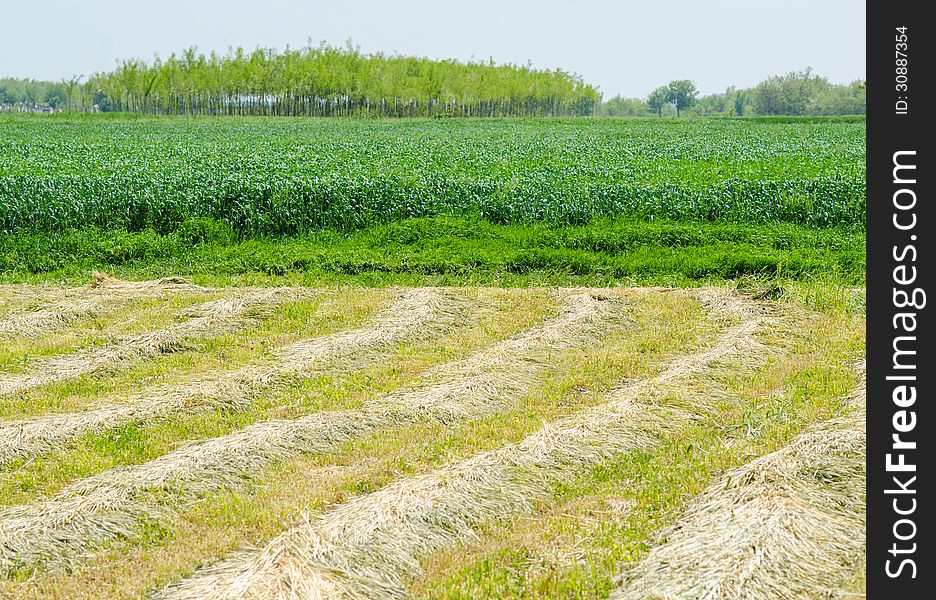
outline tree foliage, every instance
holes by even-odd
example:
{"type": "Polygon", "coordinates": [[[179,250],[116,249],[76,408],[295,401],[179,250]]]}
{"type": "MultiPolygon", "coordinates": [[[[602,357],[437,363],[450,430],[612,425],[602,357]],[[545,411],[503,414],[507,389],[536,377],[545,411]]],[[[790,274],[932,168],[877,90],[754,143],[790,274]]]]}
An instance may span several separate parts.
{"type": "Polygon", "coordinates": [[[668,89],[666,86],[662,86],[652,91],[648,97],[647,104],[649,110],[658,116],[662,116],[662,111],[668,102],[668,89]]]}
{"type": "Polygon", "coordinates": [[[0,78],[0,105],[19,106],[30,108],[37,105],[47,105],[53,108],[64,107],[68,101],[69,97],[68,92],[69,88],[67,83],[61,83],[28,79],[0,78]]]}
{"type": "Polygon", "coordinates": [[[863,82],[854,82],[846,86],[837,86],[830,83],[826,78],[813,74],[812,70],[808,68],[802,71],[794,71],[781,76],[774,76],[762,82],[751,91],[751,100],[755,113],[765,115],[820,115],[865,114],[865,87],[863,82]]]}
{"type": "Polygon", "coordinates": [[[695,83],[689,80],[676,80],[670,82],[666,89],[666,100],[670,103],[674,105],[678,117],[681,111],[689,109],[695,104],[698,95],[698,91],[695,83]]]}
{"type": "Polygon", "coordinates": [[[646,117],[652,114],[647,105],[643,100],[636,98],[627,98],[620,96],[615,96],[606,101],[602,104],[598,114],[602,116],[615,117],[646,117]]]}
{"type": "Polygon", "coordinates": [[[724,92],[711,94],[699,97],[693,82],[685,80],[671,82],[652,91],[644,101],[647,111],[660,117],[670,107],[678,114],[686,113],[698,116],[748,116],[752,115],[819,116],[863,115],[866,111],[866,85],[864,81],[856,81],[846,84],[834,84],[824,77],[815,74],[808,68],[802,71],[794,71],[783,75],[770,77],[753,88],[746,89],[729,86],[724,92]]]}
{"type": "Polygon", "coordinates": [[[754,89],[752,101],[757,113],[764,115],[807,115],[812,103],[828,85],[828,81],[818,76],[813,75],[810,68],[800,72],[791,72],[785,75],[772,77],[762,82],[754,89]]]}
{"type": "Polygon", "coordinates": [[[592,114],[600,100],[599,92],[576,75],[559,69],[548,71],[510,64],[498,65],[493,62],[462,62],[381,54],[364,54],[349,44],[343,48],[322,45],[280,52],[261,48],[249,53],[240,47],[224,55],[199,53],[193,48],[150,63],[137,60],[125,60],[112,72],[95,74],[87,84],[103,110],[164,114],[252,114],[333,116],[354,115],[407,116],[531,116],[592,114]]]}

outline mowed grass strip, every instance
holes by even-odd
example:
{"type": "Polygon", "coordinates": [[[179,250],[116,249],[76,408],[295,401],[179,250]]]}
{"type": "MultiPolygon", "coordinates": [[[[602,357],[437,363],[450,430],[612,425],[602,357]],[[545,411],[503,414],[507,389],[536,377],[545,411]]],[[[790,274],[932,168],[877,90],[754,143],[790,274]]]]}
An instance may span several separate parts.
{"type": "Polygon", "coordinates": [[[55,285],[47,283],[30,285],[25,283],[13,284],[0,284],[0,317],[5,318],[38,310],[45,306],[69,300],[91,298],[102,296],[114,298],[149,298],[156,296],[183,295],[187,293],[208,293],[210,289],[194,284],[187,278],[175,276],[133,281],[123,280],[98,271],[91,271],[77,287],[65,285],[59,280],[55,285]]]}
{"type": "MultiPolygon", "coordinates": [[[[7,567],[15,568],[40,563],[60,564],[75,554],[113,538],[137,536],[142,520],[163,518],[176,506],[220,486],[236,485],[264,465],[281,458],[301,452],[323,451],[361,432],[398,422],[401,417],[392,418],[377,409],[328,413],[292,420],[262,421],[225,435],[180,448],[143,464],[116,469],[74,483],[52,498],[32,505],[11,506],[0,510],[0,543],[4,548],[7,567]],[[32,524],[46,523],[36,530],[32,524]]],[[[550,321],[543,327],[559,342],[577,329],[588,329],[592,312],[574,310],[550,321]]],[[[462,395],[473,397],[478,392],[470,385],[474,380],[464,374],[466,385],[462,395]]],[[[541,332],[535,329],[524,336],[537,338],[541,332]]],[[[590,298],[589,294],[577,294],[573,299],[590,298]]],[[[538,345],[548,349],[548,339],[538,345]]],[[[499,357],[493,356],[495,367],[499,357]]]]}
{"type": "MultiPolygon", "coordinates": [[[[173,326],[197,311],[199,306],[205,303],[222,300],[224,295],[216,293],[200,293],[192,295],[165,297],[158,294],[147,298],[111,299],[113,310],[103,314],[90,315],[85,319],[75,321],[59,329],[35,336],[0,339],[0,367],[4,376],[27,373],[46,362],[71,353],[95,351],[129,338],[144,335],[151,331],[173,326]]],[[[49,311],[58,310],[54,305],[49,311]]]]}
{"type": "Polygon", "coordinates": [[[213,336],[249,325],[255,317],[283,302],[297,299],[302,292],[284,288],[249,292],[240,297],[211,301],[199,305],[190,318],[179,323],[141,333],[98,348],[45,358],[34,362],[29,371],[21,374],[0,375],[0,397],[23,391],[29,388],[73,378],[81,375],[102,373],[120,368],[164,354],[175,352],[191,344],[194,337],[213,336]]]}
{"type": "Polygon", "coordinates": [[[336,332],[326,336],[302,340],[274,349],[272,358],[264,363],[200,375],[189,380],[142,390],[126,401],[87,411],[52,415],[0,424],[0,465],[19,459],[26,459],[56,449],[84,434],[109,430],[137,421],[151,422],[182,412],[198,412],[214,408],[227,411],[242,409],[266,388],[323,369],[338,373],[368,366],[380,360],[385,349],[392,345],[435,333],[452,325],[461,316],[452,295],[425,289],[415,289],[404,293],[369,322],[356,329],[336,332]]]}
{"type": "Polygon", "coordinates": [[[845,416],[811,426],[788,445],[730,471],[699,495],[667,536],[665,542],[624,573],[625,584],[611,595],[611,600],[719,598],[778,598],[799,599],[848,595],[848,581],[865,555],[865,390],[863,386],[849,395],[845,416]]]}
{"type": "MultiPolygon", "coordinates": [[[[609,382],[654,376],[671,357],[699,348],[715,332],[712,323],[700,318],[699,302],[694,294],[676,290],[621,290],[608,293],[622,296],[633,306],[631,327],[609,329],[592,343],[552,354],[544,379],[505,410],[451,423],[421,422],[394,429],[393,436],[380,431],[343,443],[336,450],[317,456],[297,456],[260,471],[246,489],[216,490],[182,511],[171,527],[153,527],[143,540],[113,542],[107,549],[74,565],[70,573],[60,571],[20,572],[0,590],[16,597],[113,598],[139,594],[183,576],[205,562],[216,559],[247,544],[261,544],[275,536],[304,509],[314,509],[373,491],[401,477],[427,472],[454,459],[463,458],[519,440],[542,426],[543,420],[557,418],[579,408],[601,402],[609,382]]],[[[516,301],[497,312],[515,330],[530,325],[533,315],[541,318],[550,299],[539,290],[504,290],[516,301]]],[[[489,327],[474,327],[433,345],[399,355],[399,363],[404,367],[416,358],[424,361],[415,371],[423,368],[427,357],[449,352],[484,331],[488,344],[505,336],[489,327]]],[[[384,381],[388,372],[383,372],[376,381],[384,381]]],[[[361,401],[374,394],[360,393],[361,401]]]]}
{"type": "MultiPolygon", "coordinates": [[[[260,319],[252,319],[249,326],[225,332],[211,332],[190,338],[184,348],[108,372],[104,376],[92,373],[54,383],[38,386],[0,400],[0,417],[11,420],[99,408],[131,397],[147,386],[166,384],[274,359],[274,349],[307,338],[334,333],[342,329],[360,326],[372,313],[399,293],[392,288],[375,289],[365,294],[346,286],[302,292],[303,296],[262,311],[260,319]]],[[[172,299],[158,306],[166,315],[166,325],[179,322],[180,312],[190,311],[200,300],[178,305],[181,300],[172,299]]],[[[129,322],[147,322],[148,312],[133,311],[128,317],[129,322]]],[[[237,289],[219,291],[212,299],[222,299],[239,294],[237,289]]]]}
{"type": "MultiPolygon", "coordinates": [[[[98,391],[97,379],[87,382],[79,378],[75,396],[68,396],[69,383],[36,390],[22,401],[26,410],[32,402],[45,417],[57,415],[69,409],[92,410],[130,400],[144,386],[184,386],[200,375],[250,368],[276,359],[275,350],[306,339],[331,335],[361,326],[400,295],[401,289],[358,290],[346,289],[324,290],[301,301],[284,305],[254,328],[206,341],[195,348],[140,365],[102,381],[112,381],[103,391],[98,391]]],[[[109,431],[90,432],[49,454],[11,461],[0,470],[0,504],[19,504],[55,493],[71,481],[92,475],[119,465],[144,462],[170,451],[186,440],[206,438],[231,432],[264,416],[285,416],[326,406],[342,394],[341,386],[326,374],[316,373],[310,378],[275,387],[269,394],[259,396],[241,410],[229,410],[219,407],[202,414],[180,414],[152,422],[136,420],[109,431]]],[[[365,368],[351,379],[351,387],[359,387],[369,374],[365,368]]]]}
{"type": "Polygon", "coordinates": [[[65,298],[57,298],[62,294],[54,294],[52,303],[40,301],[45,295],[41,289],[31,288],[34,293],[30,299],[32,305],[8,315],[8,301],[6,294],[16,297],[22,296],[22,292],[31,289],[24,287],[13,292],[8,285],[0,288],[0,341],[11,338],[33,337],[61,329],[86,319],[118,310],[129,300],[142,295],[149,299],[170,293],[176,294],[204,290],[179,278],[165,278],[152,281],[126,282],[95,272],[90,288],[64,290],[65,298]]]}
{"type": "Polygon", "coordinates": [[[496,409],[533,382],[513,380],[511,370],[518,370],[521,376],[529,374],[529,365],[538,363],[538,372],[545,370],[541,357],[556,348],[584,343],[596,326],[607,326],[614,317],[613,300],[584,291],[564,298],[565,310],[539,327],[527,330],[485,351],[449,366],[442,381],[405,393],[385,395],[357,411],[338,411],[319,413],[298,419],[261,421],[229,434],[175,450],[146,463],[112,470],[74,483],[50,499],[35,504],[0,508],[0,542],[8,559],[4,571],[32,567],[38,564],[65,566],[71,559],[112,539],[138,536],[142,521],[164,521],[175,506],[192,501],[205,492],[225,486],[235,486],[267,464],[294,454],[324,452],[344,441],[376,429],[424,419],[447,420],[462,417],[466,411],[483,412],[496,409]],[[447,402],[463,404],[458,411],[452,412],[447,402]]]}
{"type": "MultiPolygon", "coordinates": [[[[679,423],[693,417],[696,403],[704,407],[705,389],[692,391],[675,406],[658,407],[640,396],[657,394],[662,386],[686,384],[688,379],[722,360],[742,369],[756,362],[764,349],[754,343],[752,335],[760,320],[743,310],[744,320],[721,335],[715,345],[703,352],[675,359],[661,374],[611,393],[609,402],[550,424],[521,441],[447,466],[432,473],[394,483],[384,489],[341,505],[319,517],[308,517],[270,542],[259,552],[243,554],[203,570],[165,590],[164,598],[294,597],[379,598],[404,596],[402,578],[419,570],[419,556],[470,534],[485,519],[530,511],[530,505],[553,481],[622,452],[649,446],[679,423]]],[[[740,304],[728,297],[718,304],[733,309],[740,304]]]]}
{"type": "Polygon", "coordinates": [[[76,298],[72,300],[55,302],[51,305],[34,310],[20,312],[9,317],[0,319],[0,339],[4,339],[24,337],[32,337],[66,327],[72,323],[98,315],[104,312],[115,310],[120,304],[118,300],[100,295],[96,297],[82,298],[76,298]]]}
{"type": "Polygon", "coordinates": [[[496,519],[481,526],[477,536],[423,558],[422,571],[406,582],[410,596],[430,598],[601,598],[610,594],[622,565],[636,562],[682,514],[688,502],[729,468],[739,466],[762,454],[783,447],[808,424],[823,421],[848,409],[843,399],[859,382],[854,366],[864,355],[864,316],[851,313],[852,298],[843,298],[841,304],[820,314],[786,302],[774,306],[782,311],[775,323],[758,334],[758,341],[784,350],[769,354],[765,366],[755,372],[722,372],[718,379],[727,396],[714,404],[706,419],[696,422],[654,447],[621,456],[555,485],[549,497],[535,502],[533,513],[508,520],[496,519]]]}

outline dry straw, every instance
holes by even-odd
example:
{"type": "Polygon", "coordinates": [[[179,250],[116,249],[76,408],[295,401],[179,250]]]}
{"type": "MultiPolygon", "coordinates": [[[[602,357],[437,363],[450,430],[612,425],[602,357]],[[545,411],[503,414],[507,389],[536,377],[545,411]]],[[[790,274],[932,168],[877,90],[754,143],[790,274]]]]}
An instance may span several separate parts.
{"type": "Polygon", "coordinates": [[[363,410],[322,413],[299,419],[260,422],[228,435],[185,447],[143,464],[116,468],[72,484],[49,500],[27,505],[0,508],[0,570],[9,571],[44,564],[49,567],[63,566],[83,554],[114,538],[136,538],[144,521],[164,521],[172,516],[173,508],[211,489],[235,486],[272,461],[301,452],[321,452],[378,427],[400,425],[421,418],[449,420],[457,416],[506,406],[509,400],[535,383],[528,365],[538,364],[538,373],[544,371],[551,351],[584,343],[621,312],[613,309],[616,301],[603,301],[588,293],[578,293],[569,298],[564,312],[539,328],[531,329],[469,358],[439,370],[442,380],[426,388],[390,395],[368,403],[363,410]],[[511,367],[519,368],[527,379],[511,377],[511,367]],[[440,406],[447,402],[459,408],[440,406]]]}
{"type": "Polygon", "coordinates": [[[154,280],[134,281],[121,280],[99,272],[93,272],[90,286],[73,287],[69,288],[44,285],[14,284],[0,285],[0,299],[12,298],[34,302],[38,300],[50,302],[76,296],[89,296],[97,294],[112,293],[133,297],[148,297],[165,292],[184,291],[208,291],[207,288],[195,285],[181,277],[168,277],[154,280]]]}
{"type": "Polygon", "coordinates": [[[162,278],[154,280],[132,281],[121,280],[100,272],[93,272],[91,287],[95,289],[109,290],[115,292],[141,292],[145,295],[150,295],[155,291],[165,290],[169,289],[174,290],[206,291],[206,288],[193,284],[185,278],[174,276],[162,278]]]}
{"type": "Polygon", "coordinates": [[[850,396],[850,412],[844,417],[809,428],[786,447],[732,470],[698,497],[661,544],[623,575],[624,586],[611,596],[614,600],[639,599],[804,599],[834,596],[864,557],[865,514],[864,509],[865,467],[864,386],[850,396]]]}
{"type": "Polygon", "coordinates": [[[238,408],[244,406],[269,386],[300,374],[323,370],[346,371],[374,364],[382,358],[380,351],[405,340],[436,332],[452,323],[459,315],[459,305],[449,296],[422,289],[405,293],[373,319],[367,326],[288,344],[276,350],[273,359],[264,363],[196,377],[186,381],[162,385],[134,394],[128,401],[81,412],[51,415],[0,423],[0,465],[52,451],[88,432],[106,430],[137,420],[150,422],[186,411],[196,411],[214,407],[238,408]]]}
{"type": "Polygon", "coordinates": [[[0,397],[22,392],[35,386],[57,382],[84,375],[118,369],[158,355],[177,351],[188,347],[195,338],[230,331],[252,322],[252,318],[280,303],[298,298],[297,290],[283,289],[252,291],[238,298],[218,300],[203,303],[196,311],[196,315],[183,322],[133,336],[97,349],[77,352],[36,361],[28,373],[0,375],[0,397]]]}
{"type": "Polygon", "coordinates": [[[82,321],[117,309],[123,304],[122,300],[136,296],[143,297],[150,297],[161,292],[174,291],[198,291],[204,289],[192,285],[179,278],[169,278],[140,282],[126,282],[97,273],[93,277],[92,289],[84,289],[49,306],[16,314],[0,321],[0,338],[33,337],[52,332],[82,321]]]}
{"type": "MultiPolygon", "coordinates": [[[[711,349],[677,359],[656,378],[635,383],[612,392],[607,402],[546,426],[523,441],[452,464],[425,475],[398,481],[375,493],[354,499],[317,518],[307,517],[258,551],[246,552],[199,571],[191,577],[166,588],[160,595],[170,599],[205,598],[373,598],[404,597],[403,579],[419,572],[419,558],[457,539],[471,536],[482,522],[530,510],[533,502],[546,496],[551,484],[617,455],[654,445],[706,411],[721,394],[711,378],[727,369],[745,369],[761,363],[767,349],[752,338],[759,319],[754,317],[730,328],[711,349]]],[[[721,309],[737,308],[733,303],[723,303],[721,309]]]]}
{"type": "Polygon", "coordinates": [[[96,297],[82,297],[57,302],[48,307],[15,314],[0,321],[0,339],[6,338],[33,337],[52,332],[78,322],[98,315],[108,309],[115,309],[117,304],[113,298],[100,296],[96,297]]]}

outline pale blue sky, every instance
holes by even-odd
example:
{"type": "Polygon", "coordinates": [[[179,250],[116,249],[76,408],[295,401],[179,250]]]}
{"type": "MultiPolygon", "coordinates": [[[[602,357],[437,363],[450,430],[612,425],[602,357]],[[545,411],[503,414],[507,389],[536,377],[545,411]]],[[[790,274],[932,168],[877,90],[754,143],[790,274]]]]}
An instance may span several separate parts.
{"type": "Polygon", "coordinates": [[[439,58],[493,59],[498,62],[531,63],[536,67],[564,69],[578,73],[609,97],[618,94],[643,98],[652,88],[675,78],[693,78],[704,93],[720,91],[729,85],[751,86],[768,76],[810,66],[836,83],[865,77],[865,5],[853,0],[787,0],[783,2],[759,2],[752,0],[591,1],[514,1],[469,0],[455,3],[442,0],[393,1],[211,0],[158,0],[150,3],[131,0],[0,0],[0,75],[54,80],[111,69],[118,58],[152,58],[154,52],[164,56],[193,45],[204,51],[224,51],[230,46],[299,47],[309,39],[342,45],[349,37],[364,50],[439,58]]]}

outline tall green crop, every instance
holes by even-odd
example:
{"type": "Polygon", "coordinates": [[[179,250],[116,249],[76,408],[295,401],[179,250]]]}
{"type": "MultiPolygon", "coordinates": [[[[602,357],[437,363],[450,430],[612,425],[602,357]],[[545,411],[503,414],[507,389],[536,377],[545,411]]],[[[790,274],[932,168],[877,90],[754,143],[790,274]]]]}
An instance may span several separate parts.
{"type": "Polygon", "coordinates": [[[192,119],[86,118],[0,118],[0,231],[57,231],[93,226],[108,229],[174,231],[190,219],[208,217],[227,224],[244,236],[282,236],[326,228],[353,229],[376,223],[429,215],[477,215],[496,223],[543,222],[582,224],[597,216],[756,223],[787,222],[816,227],[865,225],[865,130],[863,121],[762,122],[743,120],[620,121],[608,120],[485,120],[349,121],[294,119],[192,119]]]}

